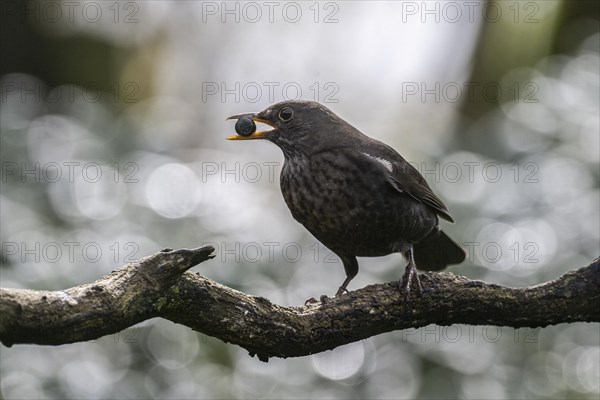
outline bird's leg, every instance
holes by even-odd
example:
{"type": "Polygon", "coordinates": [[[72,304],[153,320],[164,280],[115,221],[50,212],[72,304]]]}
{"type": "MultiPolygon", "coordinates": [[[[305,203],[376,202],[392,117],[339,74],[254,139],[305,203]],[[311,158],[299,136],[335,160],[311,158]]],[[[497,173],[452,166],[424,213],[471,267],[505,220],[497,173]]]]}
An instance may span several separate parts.
{"type": "MultiPolygon", "coordinates": [[[[334,297],[340,297],[344,292],[348,293],[347,286],[353,278],[357,275],[359,267],[356,258],[357,257],[341,255],[338,254],[343,264],[346,273],[346,277],[342,284],[339,288],[334,297]]],[[[318,303],[319,301],[314,298],[309,298],[311,299],[306,300],[305,305],[310,304],[318,303]]],[[[320,299],[321,304],[326,302],[327,296],[323,295],[320,299]]]]}
{"type": "Polygon", "coordinates": [[[341,295],[345,292],[347,293],[348,292],[347,287],[352,278],[350,277],[346,277],[346,278],[342,284],[339,288],[335,296],[337,297],[341,295]]]}
{"type": "Polygon", "coordinates": [[[418,294],[421,295],[422,293],[422,288],[418,274],[416,269],[416,265],[414,260],[413,249],[411,245],[410,248],[404,253],[408,261],[404,274],[399,282],[401,290],[405,292],[405,297],[408,298],[413,282],[418,290],[418,294]]]}
{"type": "Polygon", "coordinates": [[[346,275],[346,279],[344,280],[342,284],[339,288],[335,296],[337,297],[348,291],[346,288],[350,281],[357,275],[359,267],[357,262],[356,257],[350,256],[340,256],[339,256],[343,263],[346,275]]]}

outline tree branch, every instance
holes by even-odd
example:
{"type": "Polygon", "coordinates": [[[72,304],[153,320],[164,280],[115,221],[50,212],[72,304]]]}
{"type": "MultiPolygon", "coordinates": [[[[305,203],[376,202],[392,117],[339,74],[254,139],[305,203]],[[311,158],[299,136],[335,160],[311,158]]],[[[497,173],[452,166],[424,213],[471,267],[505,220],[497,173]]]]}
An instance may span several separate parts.
{"type": "Polygon", "coordinates": [[[511,288],[475,281],[449,273],[422,273],[420,277],[425,291],[421,297],[412,297],[406,302],[397,287],[397,282],[369,286],[319,304],[296,307],[279,306],[262,297],[254,297],[224,286],[187,270],[199,263],[213,258],[211,245],[195,249],[165,250],[124,266],[97,281],[61,291],[42,291],[19,289],[0,289],[0,341],[7,346],[24,343],[54,345],[91,340],[122,330],[147,319],[161,317],[242,347],[265,362],[270,357],[294,357],[317,353],[385,332],[434,324],[442,325],[461,324],[536,327],[572,322],[600,322],[600,259],[545,284],[524,288],[511,288]]]}

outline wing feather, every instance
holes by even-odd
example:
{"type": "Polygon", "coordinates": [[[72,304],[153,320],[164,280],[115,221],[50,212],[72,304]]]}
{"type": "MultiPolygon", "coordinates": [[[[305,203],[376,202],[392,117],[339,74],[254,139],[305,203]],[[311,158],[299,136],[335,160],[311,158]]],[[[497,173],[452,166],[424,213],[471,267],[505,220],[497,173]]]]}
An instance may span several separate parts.
{"type": "Polygon", "coordinates": [[[435,195],[421,174],[410,164],[405,160],[394,150],[390,147],[378,141],[380,145],[375,148],[369,148],[369,152],[362,153],[373,161],[382,165],[387,171],[390,184],[400,193],[404,193],[432,208],[440,217],[450,222],[454,222],[443,202],[435,195]]]}

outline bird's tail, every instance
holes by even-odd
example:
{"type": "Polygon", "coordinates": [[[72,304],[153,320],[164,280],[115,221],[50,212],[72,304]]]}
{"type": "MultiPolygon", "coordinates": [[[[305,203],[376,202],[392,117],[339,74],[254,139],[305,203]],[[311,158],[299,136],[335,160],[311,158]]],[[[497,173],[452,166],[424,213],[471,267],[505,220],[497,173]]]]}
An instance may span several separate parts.
{"type": "Polygon", "coordinates": [[[432,271],[442,270],[447,266],[451,264],[457,264],[463,262],[466,257],[466,252],[455,242],[451,239],[441,230],[436,230],[413,246],[413,251],[415,263],[418,269],[432,271]]]}

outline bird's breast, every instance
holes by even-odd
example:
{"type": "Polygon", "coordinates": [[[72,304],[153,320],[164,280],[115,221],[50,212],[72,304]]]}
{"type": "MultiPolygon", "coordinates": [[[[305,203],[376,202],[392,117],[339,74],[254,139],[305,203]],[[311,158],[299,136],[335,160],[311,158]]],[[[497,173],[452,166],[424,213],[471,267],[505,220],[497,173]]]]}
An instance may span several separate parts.
{"type": "Polygon", "coordinates": [[[289,161],[284,164],[281,175],[281,189],[285,200],[294,217],[309,228],[332,229],[335,225],[339,225],[341,216],[350,214],[367,205],[359,202],[369,200],[355,195],[354,190],[360,190],[360,181],[355,178],[361,174],[355,167],[348,163],[344,163],[334,157],[325,157],[321,156],[309,160],[297,161],[289,161]]]}
{"type": "Polygon", "coordinates": [[[302,224],[319,240],[334,251],[345,247],[352,248],[355,255],[384,255],[396,250],[400,242],[417,240],[426,234],[437,225],[437,217],[420,203],[394,189],[389,183],[385,174],[379,169],[365,167],[359,160],[347,155],[333,152],[326,152],[310,158],[298,159],[287,159],[282,169],[280,183],[283,196],[294,218],[302,224]]]}

